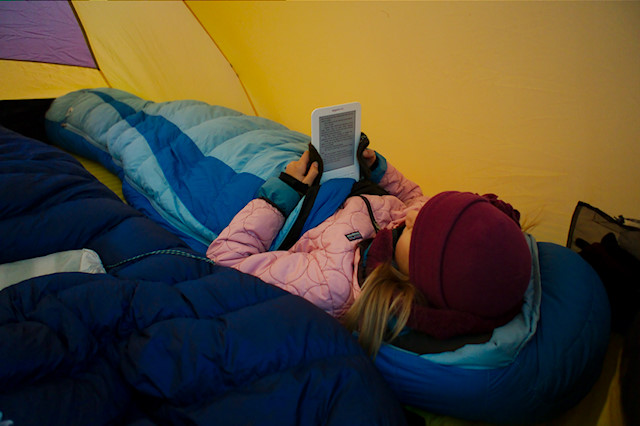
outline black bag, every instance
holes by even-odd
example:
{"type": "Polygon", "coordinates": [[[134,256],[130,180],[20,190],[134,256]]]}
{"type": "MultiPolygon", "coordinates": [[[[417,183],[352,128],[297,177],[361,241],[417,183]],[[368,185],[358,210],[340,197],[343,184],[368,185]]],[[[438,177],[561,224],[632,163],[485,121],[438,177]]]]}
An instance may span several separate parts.
{"type": "Polygon", "coordinates": [[[579,253],[595,270],[601,278],[608,294],[612,312],[612,330],[617,332],[626,333],[635,316],[640,310],[640,227],[633,225],[638,221],[620,216],[615,218],[584,202],[579,202],[573,214],[566,246],[579,253]]]}

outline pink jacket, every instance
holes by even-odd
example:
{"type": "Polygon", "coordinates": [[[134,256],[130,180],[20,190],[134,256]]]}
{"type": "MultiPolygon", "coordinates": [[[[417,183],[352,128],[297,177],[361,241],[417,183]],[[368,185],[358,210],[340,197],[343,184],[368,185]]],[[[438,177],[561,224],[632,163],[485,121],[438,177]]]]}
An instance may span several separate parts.
{"type": "MultiPolygon", "coordinates": [[[[267,282],[307,299],[333,316],[340,317],[345,313],[361,292],[356,277],[359,258],[358,242],[373,237],[375,233],[365,202],[359,197],[349,197],[340,209],[318,226],[305,232],[288,251],[267,251],[286,220],[280,211],[263,199],[255,199],[245,206],[211,244],[207,251],[207,257],[221,265],[228,266],[258,277],[267,282]]],[[[380,227],[395,227],[403,222],[409,208],[419,209],[426,201],[419,186],[407,179],[389,163],[380,185],[392,195],[378,196],[364,195],[370,202],[376,221],[380,227]]]]}

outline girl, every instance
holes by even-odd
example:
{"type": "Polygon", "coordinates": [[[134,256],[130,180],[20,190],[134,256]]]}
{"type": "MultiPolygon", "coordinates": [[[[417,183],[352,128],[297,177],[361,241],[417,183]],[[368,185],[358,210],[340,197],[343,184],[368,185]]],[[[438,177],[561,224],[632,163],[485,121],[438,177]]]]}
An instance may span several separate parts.
{"type": "Polygon", "coordinates": [[[319,174],[316,161],[309,168],[309,151],[305,152],[298,161],[290,162],[281,176],[267,181],[261,190],[260,195],[239,212],[208,248],[207,256],[219,264],[238,269],[307,299],[344,323],[350,330],[358,332],[359,342],[374,357],[383,340],[392,341],[406,326],[437,339],[447,339],[490,332],[494,328],[508,322],[519,312],[531,272],[531,259],[529,249],[518,223],[519,213],[495,197],[458,192],[445,192],[428,199],[416,184],[407,179],[381,156],[368,148],[362,154],[365,165],[370,168],[370,178],[390,194],[350,196],[335,213],[319,225],[305,232],[289,250],[268,251],[288,215],[319,174]]]}

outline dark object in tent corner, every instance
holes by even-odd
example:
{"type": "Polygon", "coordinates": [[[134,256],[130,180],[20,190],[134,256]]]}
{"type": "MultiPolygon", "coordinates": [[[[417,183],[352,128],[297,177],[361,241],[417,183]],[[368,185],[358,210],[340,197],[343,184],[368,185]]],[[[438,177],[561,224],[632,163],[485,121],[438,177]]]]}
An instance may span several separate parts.
{"type": "Polygon", "coordinates": [[[0,125],[28,137],[49,143],[45,130],[45,114],[54,99],[49,99],[4,100],[0,100],[0,125]]]}
{"type": "Polygon", "coordinates": [[[573,214],[566,246],[577,252],[593,267],[600,277],[605,287],[610,300],[612,315],[612,331],[625,334],[640,310],[640,228],[627,224],[628,220],[622,217],[614,218],[600,210],[583,202],[579,202],[573,214]]]}
{"type": "Polygon", "coordinates": [[[579,202],[573,214],[567,242],[567,246],[578,253],[593,267],[600,277],[606,289],[610,301],[612,317],[612,331],[622,334],[625,338],[625,344],[622,353],[620,376],[622,410],[628,424],[640,424],[640,407],[637,403],[640,397],[640,228],[628,224],[635,221],[620,217],[614,218],[600,210],[583,202],[579,202]]]}
{"type": "Polygon", "coordinates": [[[640,228],[626,224],[626,220],[621,216],[617,219],[612,217],[601,210],[580,201],[576,207],[572,217],[567,240],[567,247],[577,252],[595,269],[606,289],[611,307],[611,325],[612,331],[625,334],[637,313],[640,312],[640,258],[637,253],[640,246],[640,228]]]}

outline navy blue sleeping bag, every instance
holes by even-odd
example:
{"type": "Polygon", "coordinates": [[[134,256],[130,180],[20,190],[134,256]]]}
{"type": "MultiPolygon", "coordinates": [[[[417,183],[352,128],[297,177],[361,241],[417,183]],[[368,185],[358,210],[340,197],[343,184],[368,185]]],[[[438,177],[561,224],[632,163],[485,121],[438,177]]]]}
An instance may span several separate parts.
{"type": "Polygon", "coordinates": [[[199,257],[184,242],[123,203],[68,154],[0,127],[0,264],[86,247],[98,253],[108,273],[94,274],[68,272],[36,277],[0,290],[0,410],[4,420],[13,420],[15,425],[182,424],[263,424],[284,425],[405,424],[403,411],[381,375],[345,329],[339,323],[304,300],[232,269],[219,267],[199,257]]]}

